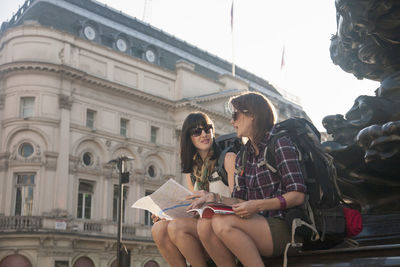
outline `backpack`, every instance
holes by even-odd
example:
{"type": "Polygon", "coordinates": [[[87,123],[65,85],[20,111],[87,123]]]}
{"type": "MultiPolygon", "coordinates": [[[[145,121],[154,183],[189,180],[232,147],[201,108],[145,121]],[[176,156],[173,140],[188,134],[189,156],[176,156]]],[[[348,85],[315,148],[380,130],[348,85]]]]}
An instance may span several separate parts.
{"type": "Polygon", "coordinates": [[[220,151],[216,165],[214,169],[214,173],[215,172],[221,177],[224,184],[228,186],[228,180],[227,173],[224,167],[224,162],[226,153],[231,152],[235,153],[236,154],[242,149],[243,145],[241,139],[242,138],[237,137],[237,133],[231,133],[229,134],[225,134],[220,136],[215,139],[216,144],[220,151]]]}
{"type": "MultiPolygon", "coordinates": [[[[292,142],[297,148],[300,164],[307,189],[304,205],[286,210],[284,214],[285,219],[292,231],[292,243],[289,243],[290,246],[301,246],[305,249],[324,249],[332,247],[342,242],[346,235],[346,221],[343,209],[344,203],[341,197],[341,194],[336,182],[336,170],[331,156],[323,150],[320,144],[320,134],[313,124],[307,120],[302,118],[291,118],[276,124],[275,125],[268,143],[264,151],[264,159],[260,164],[265,166],[273,173],[279,172],[276,165],[275,158],[275,146],[277,139],[284,136],[289,137],[292,142]],[[304,244],[295,244],[294,239],[295,233],[304,237],[304,244]]],[[[242,154],[242,165],[247,161],[247,156],[242,154]]],[[[243,171],[243,166],[236,171],[243,171]]]]}
{"type": "Polygon", "coordinates": [[[303,173],[307,191],[304,204],[299,207],[295,207],[286,211],[284,215],[286,221],[291,229],[291,242],[287,243],[284,253],[283,267],[287,267],[287,255],[289,247],[301,247],[305,250],[310,249],[327,249],[339,244],[346,240],[349,245],[354,246],[358,246],[358,242],[349,238],[358,235],[362,230],[362,218],[360,212],[352,208],[343,201],[339,188],[336,181],[337,179],[336,169],[334,165],[333,158],[321,148],[320,133],[311,122],[302,118],[291,118],[276,124],[270,140],[264,152],[264,160],[268,168],[272,171],[277,171],[274,156],[276,140],[283,136],[289,137],[297,149],[301,168],[303,173]],[[296,233],[304,237],[304,243],[295,243],[295,237],[296,233]]]}
{"type": "Polygon", "coordinates": [[[275,144],[277,139],[283,136],[289,137],[296,147],[299,153],[300,164],[304,177],[307,190],[306,198],[305,202],[302,206],[287,210],[285,214],[285,220],[292,226],[293,219],[298,218],[311,226],[303,225],[298,229],[298,233],[304,236],[306,240],[310,240],[318,243],[308,243],[308,245],[315,245],[320,248],[328,248],[342,241],[346,234],[346,223],[343,210],[343,203],[340,192],[336,182],[336,170],[331,156],[324,151],[320,144],[320,134],[313,124],[307,120],[302,118],[291,118],[276,124],[275,128],[265,152],[265,159],[270,165],[275,166],[275,144]]]}

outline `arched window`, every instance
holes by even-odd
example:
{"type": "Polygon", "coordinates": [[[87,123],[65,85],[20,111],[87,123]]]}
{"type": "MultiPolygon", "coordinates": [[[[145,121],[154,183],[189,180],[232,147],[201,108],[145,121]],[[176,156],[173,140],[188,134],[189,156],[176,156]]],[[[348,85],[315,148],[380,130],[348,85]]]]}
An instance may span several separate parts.
{"type": "Polygon", "coordinates": [[[152,260],[151,260],[147,262],[146,262],[144,266],[145,267],[159,267],[159,264],[156,262],[152,260]]]}
{"type": "Polygon", "coordinates": [[[32,265],[29,260],[25,257],[21,255],[12,255],[5,257],[0,263],[0,267],[32,267],[32,265]]]}
{"type": "Polygon", "coordinates": [[[95,267],[95,266],[91,259],[87,257],[83,257],[79,258],[74,264],[73,267],[95,267]]]}

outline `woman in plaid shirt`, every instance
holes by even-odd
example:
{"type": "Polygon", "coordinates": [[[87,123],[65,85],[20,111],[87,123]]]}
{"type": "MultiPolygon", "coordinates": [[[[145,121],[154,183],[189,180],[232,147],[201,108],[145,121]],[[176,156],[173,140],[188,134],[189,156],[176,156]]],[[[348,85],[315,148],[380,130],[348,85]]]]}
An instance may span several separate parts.
{"type": "Polygon", "coordinates": [[[261,94],[250,92],[231,99],[233,110],[231,123],[235,128],[239,137],[244,137],[248,138],[245,148],[247,155],[246,163],[242,163],[242,157],[238,155],[236,159],[236,170],[243,166],[245,170],[235,173],[235,187],[231,198],[222,197],[213,193],[208,193],[199,197],[192,205],[199,206],[204,202],[215,201],[233,205],[236,216],[232,215],[215,215],[210,219],[201,219],[198,224],[197,230],[204,247],[218,266],[236,266],[236,257],[246,267],[264,266],[261,256],[267,257],[283,255],[286,243],[290,242],[291,235],[289,227],[282,217],[282,212],[286,209],[300,205],[304,202],[304,194],[306,190],[296,148],[288,137],[282,137],[277,140],[275,146],[275,160],[278,171],[274,174],[267,168],[265,164],[261,164],[264,159],[264,151],[270,137],[274,130],[275,114],[272,104],[261,94]]]}

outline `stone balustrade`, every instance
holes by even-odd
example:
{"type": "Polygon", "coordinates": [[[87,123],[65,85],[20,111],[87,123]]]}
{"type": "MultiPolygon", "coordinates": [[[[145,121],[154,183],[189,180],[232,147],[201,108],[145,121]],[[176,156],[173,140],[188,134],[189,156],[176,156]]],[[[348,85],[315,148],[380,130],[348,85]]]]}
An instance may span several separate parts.
{"type": "Polygon", "coordinates": [[[102,224],[93,222],[84,222],[83,226],[83,230],[86,232],[102,232],[102,224]]]}
{"type": "MultiPolygon", "coordinates": [[[[113,222],[102,222],[90,220],[62,220],[59,218],[52,218],[44,216],[0,216],[0,232],[38,231],[43,232],[50,231],[65,232],[69,232],[109,236],[116,236],[117,230],[117,224],[113,222]],[[62,226],[64,225],[59,222],[65,222],[64,229],[62,226]]],[[[138,237],[138,235],[142,238],[151,239],[150,227],[146,227],[142,226],[138,234],[137,231],[137,227],[129,225],[122,225],[122,233],[123,239],[133,239],[138,237]],[[149,228],[144,235],[142,227],[143,228],[149,228]]]]}
{"type": "Polygon", "coordinates": [[[0,217],[0,229],[1,231],[6,230],[22,230],[33,231],[38,230],[43,227],[42,226],[42,217],[36,216],[4,216],[0,217]]]}

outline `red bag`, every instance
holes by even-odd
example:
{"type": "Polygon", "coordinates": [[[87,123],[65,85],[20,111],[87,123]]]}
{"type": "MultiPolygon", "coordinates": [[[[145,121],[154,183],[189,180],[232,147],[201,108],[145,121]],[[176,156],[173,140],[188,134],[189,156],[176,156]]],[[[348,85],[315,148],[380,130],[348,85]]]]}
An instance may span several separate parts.
{"type": "Polygon", "coordinates": [[[347,237],[353,237],[357,235],[361,232],[363,228],[362,219],[360,212],[354,209],[348,208],[343,208],[345,218],[346,222],[346,232],[347,237]]]}

